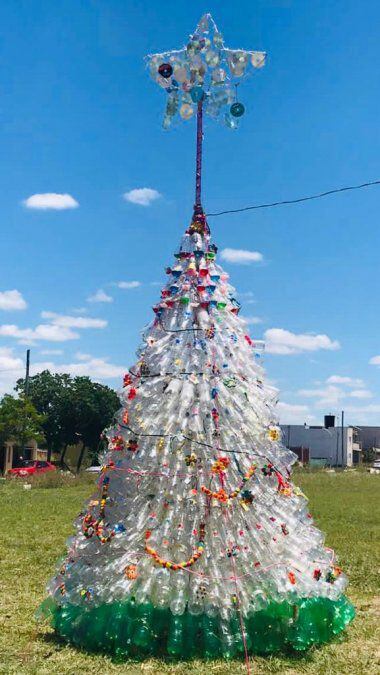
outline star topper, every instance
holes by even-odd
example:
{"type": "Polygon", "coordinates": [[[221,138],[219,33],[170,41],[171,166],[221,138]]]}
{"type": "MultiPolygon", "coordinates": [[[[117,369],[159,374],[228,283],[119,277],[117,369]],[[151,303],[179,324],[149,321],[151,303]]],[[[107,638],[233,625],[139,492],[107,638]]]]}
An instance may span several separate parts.
{"type": "Polygon", "coordinates": [[[245,113],[245,106],[238,100],[237,86],[242,78],[246,76],[251,69],[260,69],[265,63],[266,53],[259,51],[233,50],[225,47],[223,38],[210,14],[205,14],[199,22],[187,45],[183,49],[154,54],[146,57],[151,76],[168,94],[163,126],[167,130],[177,115],[184,120],[189,120],[196,112],[201,102],[204,113],[215,119],[222,119],[229,128],[236,129],[240,118],[245,113]]]}

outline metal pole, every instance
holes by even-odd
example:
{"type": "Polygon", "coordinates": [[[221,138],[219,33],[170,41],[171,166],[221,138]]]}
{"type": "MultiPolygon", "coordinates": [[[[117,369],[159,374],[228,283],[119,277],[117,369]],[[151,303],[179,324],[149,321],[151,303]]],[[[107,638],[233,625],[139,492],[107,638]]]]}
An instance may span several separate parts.
{"type": "Polygon", "coordinates": [[[28,397],[29,393],[29,387],[30,367],[30,349],[28,349],[26,353],[26,367],[25,386],[25,397],[28,397]]]}
{"type": "Polygon", "coordinates": [[[336,454],[335,467],[339,466],[338,465],[339,455],[339,427],[337,427],[336,430],[336,454]]]}
{"type": "Polygon", "coordinates": [[[195,203],[194,210],[195,214],[201,214],[203,211],[201,201],[201,190],[202,168],[202,154],[203,132],[203,102],[202,100],[198,102],[197,109],[197,123],[196,146],[196,175],[195,198],[195,203]]]}
{"type": "Polygon", "coordinates": [[[344,411],[342,411],[341,414],[341,443],[342,463],[342,467],[343,469],[344,455],[344,411]]]}

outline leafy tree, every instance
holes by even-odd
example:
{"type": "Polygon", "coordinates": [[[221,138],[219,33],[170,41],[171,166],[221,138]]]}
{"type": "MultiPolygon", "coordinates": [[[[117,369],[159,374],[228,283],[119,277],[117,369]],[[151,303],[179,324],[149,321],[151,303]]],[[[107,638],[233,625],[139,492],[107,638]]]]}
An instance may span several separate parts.
{"type": "Polygon", "coordinates": [[[44,416],[38,413],[33,403],[22,395],[17,398],[11,395],[5,394],[0,403],[0,440],[1,444],[10,439],[14,439],[21,447],[25,446],[28,441],[33,440],[40,442],[44,439],[43,432],[44,416]]]}
{"type": "MultiPolygon", "coordinates": [[[[77,469],[79,470],[83,459],[85,447],[88,448],[93,456],[96,454],[102,430],[109,425],[116,411],[120,406],[119,398],[115,391],[107,386],[92,382],[89,377],[77,377],[73,378],[67,374],[53,374],[46,370],[29,379],[29,396],[38,411],[45,415],[44,430],[48,448],[49,458],[52,451],[61,451],[61,463],[63,463],[67,446],[82,441],[82,449],[79,456],[77,469]]],[[[25,383],[23,379],[18,381],[16,388],[20,391],[24,390],[25,383]]]]}
{"type": "Polygon", "coordinates": [[[120,406],[119,398],[115,391],[104,385],[92,382],[89,377],[77,377],[73,379],[70,391],[70,403],[72,407],[71,417],[75,422],[75,432],[82,441],[82,449],[78,461],[77,470],[79,470],[84,456],[84,448],[88,448],[93,458],[97,455],[98,448],[101,434],[105,427],[109,425],[116,411],[120,406]]]}
{"type": "MultiPolygon", "coordinates": [[[[45,416],[43,427],[45,437],[48,450],[48,459],[51,459],[51,452],[59,452],[61,448],[70,443],[75,442],[73,433],[70,437],[68,420],[65,417],[64,401],[71,384],[71,379],[69,375],[65,374],[53,374],[46,370],[30,378],[29,383],[28,396],[34,405],[38,412],[45,416]]],[[[25,379],[19,379],[16,385],[16,391],[23,392],[25,388],[25,379]]]]}

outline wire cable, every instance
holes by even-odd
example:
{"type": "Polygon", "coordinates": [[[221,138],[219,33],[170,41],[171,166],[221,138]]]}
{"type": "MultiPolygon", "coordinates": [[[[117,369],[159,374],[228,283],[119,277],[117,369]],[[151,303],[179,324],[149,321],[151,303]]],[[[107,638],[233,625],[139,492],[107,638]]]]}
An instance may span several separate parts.
{"type": "Polygon", "coordinates": [[[262,204],[248,206],[240,208],[211,213],[206,213],[206,217],[214,217],[227,214],[239,213],[245,211],[269,208],[273,207],[298,203],[314,200],[335,194],[348,191],[356,190],[376,185],[380,185],[380,180],[375,180],[364,183],[358,185],[348,186],[333,189],[320,193],[295,199],[285,200],[262,204]]]}

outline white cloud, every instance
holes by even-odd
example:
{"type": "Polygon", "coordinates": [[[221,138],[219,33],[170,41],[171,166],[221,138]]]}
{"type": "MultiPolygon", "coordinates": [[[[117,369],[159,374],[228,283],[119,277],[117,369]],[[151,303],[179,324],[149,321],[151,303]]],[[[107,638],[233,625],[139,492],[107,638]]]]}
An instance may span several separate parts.
{"type": "Polygon", "coordinates": [[[125,366],[119,366],[111,363],[105,358],[97,358],[82,354],[81,356],[86,356],[86,360],[82,360],[79,362],[56,364],[53,362],[43,362],[32,364],[31,373],[34,374],[43,370],[47,369],[52,372],[61,373],[68,373],[74,376],[88,376],[96,380],[109,379],[117,377],[121,377],[125,374],[126,370],[125,366]]]}
{"type": "Polygon", "coordinates": [[[75,356],[78,360],[83,361],[87,361],[91,359],[91,355],[86,353],[78,352],[76,352],[75,356]]]}
{"type": "Polygon", "coordinates": [[[345,397],[345,392],[341,389],[333,385],[329,385],[323,388],[307,389],[302,389],[297,392],[297,395],[304,398],[316,398],[320,400],[316,403],[317,407],[331,406],[330,407],[337,405],[341,398],[345,397]]]}
{"type": "Polygon", "coordinates": [[[86,317],[63,315],[48,311],[43,311],[40,316],[44,319],[48,319],[53,325],[71,328],[82,328],[80,329],[95,328],[100,329],[105,328],[108,324],[107,320],[86,317]]]}
{"type": "Polygon", "coordinates": [[[346,414],[346,418],[349,424],[364,425],[370,425],[377,426],[380,413],[380,403],[372,403],[364,406],[348,405],[344,408],[346,414]]]}
{"type": "Polygon", "coordinates": [[[11,290],[0,292],[0,310],[23,310],[27,308],[27,304],[21,293],[15,289],[11,290]]]}
{"type": "Polygon", "coordinates": [[[364,381],[358,378],[353,378],[346,376],[333,375],[326,379],[326,383],[331,384],[338,384],[357,387],[364,387],[364,381]]]}
{"type": "Polygon", "coordinates": [[[302,424],[305,422],[310,422],[314,420],[314,416],[310,414],[309,408],[307,405],[297,404],[291,404],[284,402],[280,401],[277,405],[277,411],[279,415],[281,423],[285,423],[302,424]]]}
{"type": "Polygon", "coordinates": [[[335,340],[331,340],[327,335],[322,334],[318,335],[308,334],[296,334],[281,328],[273,328],[267,330],[264,335],[264,339],[266,344],[266,349],[267,353],[286,355],[319,350],[335,350],[340,348],[339,342],[335,340]]]}
{"type": "Polygon", "coordinates": [[[361,413],[364,416],[370,414],[377,414],[377,416],[380,412],[380,403],[373,403],[375,404],[370,404],[366,406],[346,406],[345,408],[345,412],[351,413],[355,413],[359,414],[360,417],[361,413]]]}
{"type": "Polygon", "coordinates": [[[63,350],[59,349],[47,349],[45,350],[40,350],[40,352],[39,353],[43,355],[61,355],[63,354],[63,350]]]}
{"type": "Polygon", "coordinates": [[[0,350],[0,373],[21,369],[24,367],[24,363],[22,359],[17,357],[13,357],[13,351],[11,348],[3,347],[0,350]]]}
{"type": "Polygon", "coordinates": [[[366,399],[374,397],[369,390],[361,388],[348,391],[334,385],[328,385],[324,387],[308,389],[302,389],[297,392],[297,396],[304,398],[313,398],[318,399],[315,404],[317,408],[330,407],[335,407],[344,399],[351,398],[366,399]]]}
{"type": "Polygon", "coordinates": [[[87,361],[79,363],[64,364],[57,367],[60,370],[57,372],[68,372],[74,376],[86,375],[94,379],[108,379],[116,377],[121,377],[125,374],[126,370],[125,366],[118,366],[108,362],[107,359],[90,357],[87,361]]]}
{"type": "MultiPolygon", "coordinates": [[[[95,358],[87,354],[80,353],[75,355],[79,362],[56,364],[52,361],[45,361],[35,362],[32,360],[30,372],[32,376],[42,371],[47,369],[54,373],[68,373],[74,376],[88,376],[97,381],[101,381],[116,378],[121,378],[126,371],[126,367],[116,365],[109,362],[107,358],[95,358]]],[[[25,376],[25,366],[24,359],[14,356],[12,348],[0,348],[0,395],[7,393],[12,392],[17,379],[25,376]]]]}
{"type": "Polygon", "coordinates": [[[238,249],[226,248],[221,251],[221,258],[226,261],[231,263],[242,264],[249,264],[253,262],[260,262],[263,260],[263,256],[260,252],[238,249]]]}
{"type": "Polygon", "coordinates": [[[380,366],[380,355],[376,355],[369,360],[369,364],[373,365],[377,365],[380,366]]]}
{"type": "Polygon", "coordinates": [[[245,292],[240,292],[238,293],[238,297],[243,300],[243,305],[250,304],[256,304],[256,300],[252,291],[249,291],[245,292]]]}
{"type": "Polygon", "coordinates": [[[121,289],[133,289],[137,288],[141,286],[141,282],[139,281],[119,281],[118,283],[117,281],[117,286],[121,289]]]}
{"type": "Polygon", "coordinates": [[[143,206],[148,206],[154,201],[155,201],[162,196],[157,190],[150,188],[141,188],[133,189],[128,192],[124,193],[123,198],[127,201],[131,203],[136,204],[143,206]]]}
{"type": "Polygon", "coordinates": [[[352,390],[348,395],[353,398],[366,399],[373,398],[373,394],[368,390],[364,389],[359,389],[357,390],[352,390]]]}
{"type": "Polygon", "coordinates": [[[20,344],[31,344],[38,340],[58,342],[77,339],[81,336],[67,327],[48,324],[42,324],[38,325],[34,328],[20,328],[15,325],[4,325],[0,325],[0,336],[7,337],[12,337],[20,340],[20,344]]]}
{"type": "Polygon", "coordinates": [[[35,194],[27,198],[23,203],[26,208],[40,210],[64,210],[77,208],[79,204],[70,194],[50,193],[41,193],[39,194],[35,194]]]}
{"type": "Polygon", "coordinates": [[[70,311],[75,314],[85,314],[89,311],[88,308],[84,307],[81,307],[77,308],[72,308],[70,311]]]}
{"type": "Polygon", "coordinates": [[[93,303],[109,303],[113,302],[113,297],[109,295],[102,289],[98,289],[95,294],[92,295],[87,298],[87,301],[93,303]]]}
{"type": "Polygon", "coordinates": [[[263,319],[259,317],[255,316],[241,316],[241,317],[246,324],[249,325],[257,325],[263,323],[263,319]]]}
{"type": "Polygon", "coordinates": [[[0,395],[12,392],[17,379],[25,375],[25,365],[24,360],[13,355],[13,349],[6,347],[0,347],[0,395]]]}

